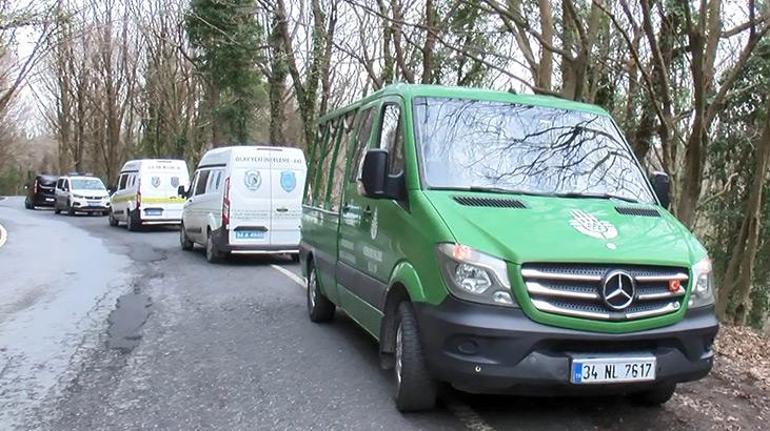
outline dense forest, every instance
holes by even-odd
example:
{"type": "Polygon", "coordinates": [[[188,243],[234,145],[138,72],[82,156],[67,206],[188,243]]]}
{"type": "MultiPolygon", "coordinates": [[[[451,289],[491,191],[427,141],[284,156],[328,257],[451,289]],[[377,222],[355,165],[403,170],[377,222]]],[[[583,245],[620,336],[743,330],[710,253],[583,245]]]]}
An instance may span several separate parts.
{"type": "Polygon", "coordinates": [[[130,157],[182,157],[194,163],[210,146],[253,143],[305,147],[313,138],[316,117],[394,82],[458,85],[546,95],[597,104],[611,112],[638,157],[650,172],[661,170],[671,174],[673,194],[672,212],[701,238],[713,257],[718,281],[718,312],[724,321],[764,326],[770,307],[770,211],[768,177],[770,149],[770,2],[759,0],[415,0],[64,0],[36,2],[0,1],[0,193],[19,193],[26,176],[35,171],[91,171],[111,182],[123,161],[130,157]]]}

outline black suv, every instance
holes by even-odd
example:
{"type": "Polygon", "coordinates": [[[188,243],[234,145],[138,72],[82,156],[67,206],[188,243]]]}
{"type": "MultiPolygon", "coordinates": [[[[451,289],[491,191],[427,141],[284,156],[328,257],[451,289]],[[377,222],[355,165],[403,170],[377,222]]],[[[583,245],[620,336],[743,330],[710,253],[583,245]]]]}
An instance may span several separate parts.
{"type": "Polygon", "coordinates": [[[55,186],[58,176],[45,174],[38,174],[27,186],[27,192],[25,202],[25,208],[29,209],[33,209],[37,206],[44,206],[53,207],[55,202],[55,186]]]}

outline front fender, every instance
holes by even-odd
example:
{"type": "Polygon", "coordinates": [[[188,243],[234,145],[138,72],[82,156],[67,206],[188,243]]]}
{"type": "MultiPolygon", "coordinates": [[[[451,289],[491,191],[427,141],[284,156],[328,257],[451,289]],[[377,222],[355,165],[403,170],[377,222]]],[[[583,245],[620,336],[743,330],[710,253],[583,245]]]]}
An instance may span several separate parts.
{"type": "Polygon", "coordinates": [[[217,220],[211,212],[210,211],[207,215],[206,219],[207,225],[210,229],[212,232],[216,230],[220,227],[220,220],[217,220]]]}
{"type": "Polygon", "coordinates": [[[396,265],[391,275],[388,285],[388,293],[394,285],[399,284],[405,287],[410,298],[414,302],[424,302],[426,298],[425,292],[421,281],[414,267],[409,262],[403,261],[396,265]]]}

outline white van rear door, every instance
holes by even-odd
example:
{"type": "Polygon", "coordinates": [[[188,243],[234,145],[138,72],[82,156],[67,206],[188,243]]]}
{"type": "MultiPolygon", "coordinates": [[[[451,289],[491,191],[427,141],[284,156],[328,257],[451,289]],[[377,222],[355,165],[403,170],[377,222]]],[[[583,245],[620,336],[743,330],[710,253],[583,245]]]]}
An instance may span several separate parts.
{"type": "Polygon", "coordinates": [[[272,246],[284,246],[288,249],[297,249],[300,241],[300,231],[302,207],[302,195],[304,188],[306,173],[306,166],[304,156],[301,150],[293,148],[284,148],[275,152],[272,162],[272,169],[271,173],[272,179],[271,236],[272,246]]]}
{"type": "Polygon", "coordinates": [[[147,163],[142,169],[140,189],[144,211],[143,216],[148,218],[173,219],[181,219],[182,208],[185,200],[177,195],[179,185],[189,188],[189,176],[186,164],[175,161],[158,160],[147,163]]]}
{"type": "Polygon", "coordinates": [[[236,246],[257,246],[270,244],[270,207],[272,180],[270,173],[271,159],[271,152],[265,151],[255,148],[251,148],[247,151],[238,151],[233,154],[229,180],[229,200],[230,204],[228,233],[229,244],[236,246]]]}

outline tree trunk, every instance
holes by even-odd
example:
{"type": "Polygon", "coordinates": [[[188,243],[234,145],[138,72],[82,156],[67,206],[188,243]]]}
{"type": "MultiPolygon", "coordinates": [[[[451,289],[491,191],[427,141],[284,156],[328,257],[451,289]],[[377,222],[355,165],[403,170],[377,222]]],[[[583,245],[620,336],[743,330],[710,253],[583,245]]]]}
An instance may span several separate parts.
{"type": "Polygon", "coordinates": [[[723,320],[728,319],[732,313],[736,324],[744,324],[751,308],[751,293],[756,255],[758,251],[763,190],[766,181],[768,166],[770,162],[770,98],[768,98],[768,107],[762,134],[757,144],[756,157],[756,165],[746,204],[744,219],[739,230],[738,239],[734,245],[732,253],[722,284],[719,288],[716,308],[718,316],[723,320]],[[731,298],[734,305],[730,308],[731,298]]]}
{"type": "Polygon", "coordinates": [[[270,116],[270,124],[269,139],[271,145],[282,146],[286,145],[283,128],[286,119],[283,99],[285,92],[285,82],[287,73],[285,58],[285,54],[281,48],[280,37],[277,20],[273,18],[269,41],[271,54],[271,70],[269,80],[270,116]]]}

